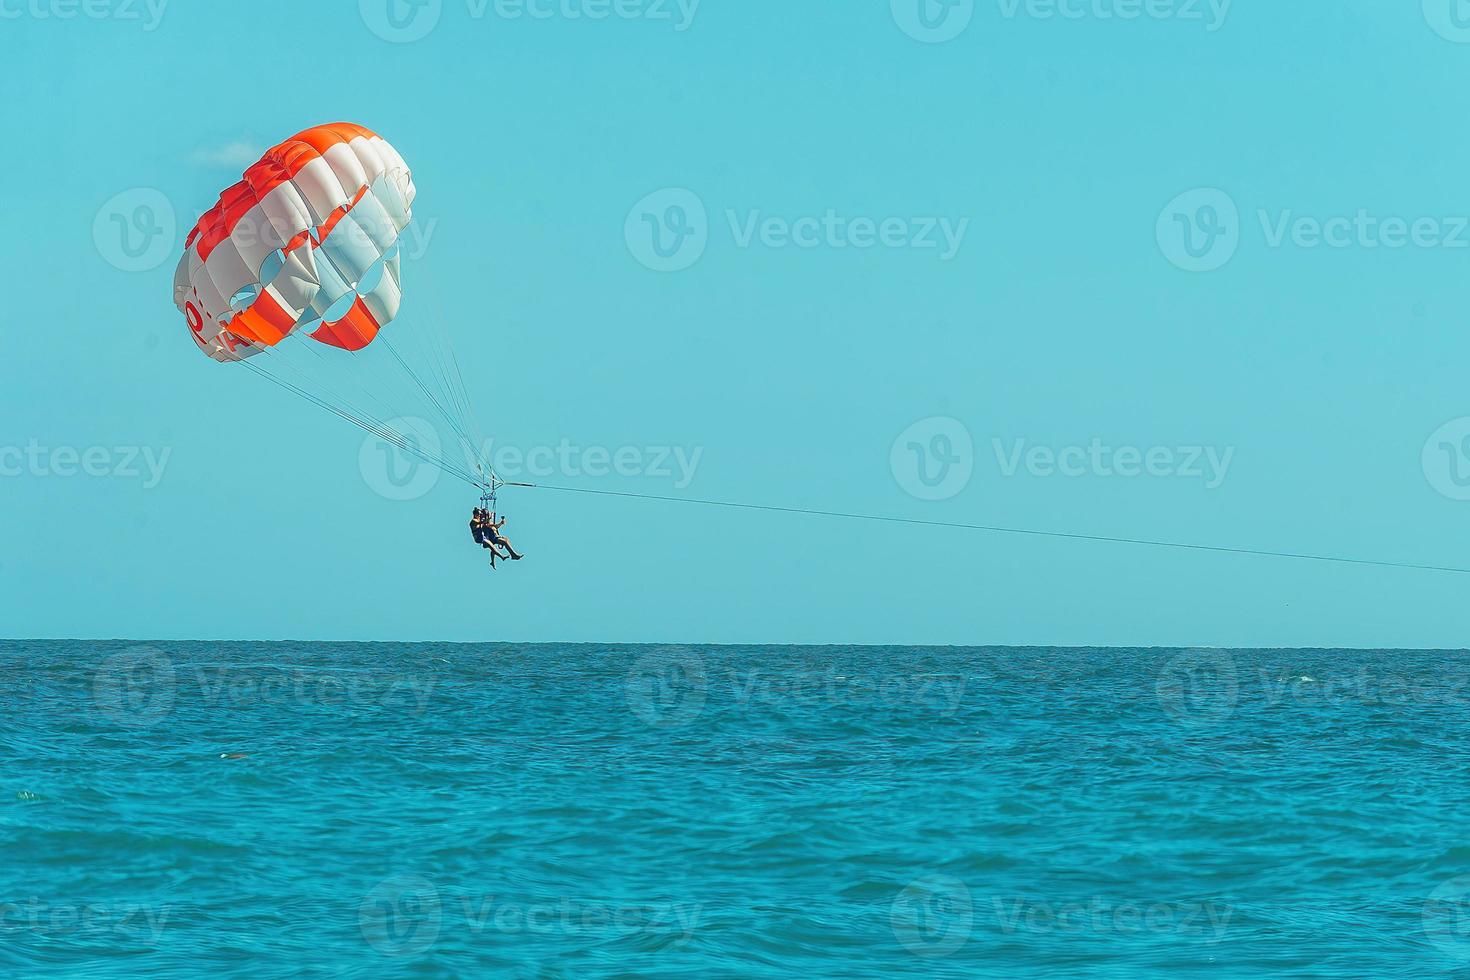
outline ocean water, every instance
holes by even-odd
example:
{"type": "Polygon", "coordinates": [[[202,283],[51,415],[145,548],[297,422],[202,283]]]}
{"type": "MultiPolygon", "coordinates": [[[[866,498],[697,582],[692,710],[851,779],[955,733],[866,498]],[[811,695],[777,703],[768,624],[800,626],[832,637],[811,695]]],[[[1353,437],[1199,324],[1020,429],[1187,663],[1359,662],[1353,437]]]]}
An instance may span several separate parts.
{"type": "Polygon", "coordinates": [[[0,841],[0,976],[1049,977],[1397,977],[1461,975],[1470,970],[1470,662],[1463,653],[1388,652],[58,642],[0,641],[0,841]]]}

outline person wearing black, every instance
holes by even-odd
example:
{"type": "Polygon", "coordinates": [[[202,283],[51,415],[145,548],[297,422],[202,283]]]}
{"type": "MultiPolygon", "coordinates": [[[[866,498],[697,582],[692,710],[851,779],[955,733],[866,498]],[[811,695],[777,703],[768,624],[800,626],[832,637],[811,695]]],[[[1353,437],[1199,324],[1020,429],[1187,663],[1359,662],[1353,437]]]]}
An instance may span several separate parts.
{"type": "Polygon", "coordinates": [[[500,534],[500,529],[506,524],[506,519],[502,517],[497,521],[495,513],[488,513],[486,517],[483,530],[486,546],[497,552],[497,546],[504,548],[511,560],[521,560],[524,556],[516,552],[509,540],[500,534]]]}

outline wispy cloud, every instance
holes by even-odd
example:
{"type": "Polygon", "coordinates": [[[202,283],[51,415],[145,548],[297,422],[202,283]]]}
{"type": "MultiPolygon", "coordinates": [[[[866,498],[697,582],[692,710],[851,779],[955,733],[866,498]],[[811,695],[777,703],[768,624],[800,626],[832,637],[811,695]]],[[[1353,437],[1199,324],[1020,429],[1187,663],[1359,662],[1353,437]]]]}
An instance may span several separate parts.
{"type": "Polygon", "coordinates": [[[198,147],[189,155],[189,162],[195,166],[245,168],[258,161],[264,150],[257,145],[246,140],[237,140],[222,145],[198,147]]]}

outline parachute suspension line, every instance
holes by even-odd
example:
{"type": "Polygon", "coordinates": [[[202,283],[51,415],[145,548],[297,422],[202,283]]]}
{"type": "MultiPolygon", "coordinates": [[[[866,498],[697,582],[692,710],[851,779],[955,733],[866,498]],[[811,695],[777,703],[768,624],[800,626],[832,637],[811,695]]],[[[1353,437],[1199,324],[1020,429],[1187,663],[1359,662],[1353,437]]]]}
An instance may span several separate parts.
{"type": "Polygon", "coordinates": [[[356,414],[351,410],[335,406],[309,391],[274,375],[247,361],[246,363],[254,372],[275,384],[302,397],[311,402],[394,445],[403,451],[423,461],[446,471],[474,486],[475,481],[444,458],[437,458],[409,442],[403,435],[389,428],[376,420],[356,414]]]}
{"type": "Polygon", "coordinates": [[[268,374],[262,373],[263,377],[284,388],[297,394],[343,419],[367,431],[411,456],[439,469],[472,486],[478,485],[474,479],[442,458],[425,452],[417,446],[407,441],[401,434],[379,426],[313,397],[310,393],[268,374]]]}
{"type": "Polygon", "coordinates": [[[388,338],[380,336],[377,342],[384,346],[451,428],[458,439],[462,442],[468,461],[478,462],[478,454],[471,437],[467,430],[467,423],[448,410],[407,362],[388,338]]]}
{"type": "MultiPolygon", "coordinates": [[[[468,420],[469,413],[467,399],[462,398],[449,379],[446,367],[446,350],[452,348],[444,332],[433,328],[433,318],[422,320],[416,318],[414,322],[423,324],[422,329],[412,332],[424,361],[442,392],[461,417],[468,420]]],[[[425,289],[426,297],[433,289],[425,289]]]]}
{"type": "MultiPolygon", "coordinates": [[[[423,385],[411,368],[393,351],[393,355],[404,369],[429,399],[429,407],[437,409],[439,414],[458,439],[464,439],[462,428],[443,408],[428,390],[423,385]]],[[[329,250],[323,248],[318,250],[321,259],[329,265],[344,282],[352,283],[354,290],[359,285],[350,274],[350,270],[344,270],[329,250]]],[[[379,254],[378,261],[384,263],[381,267],[380,275],[385,276],[391,274],[386,262],[393,249],[397,248],[396,244],[388,250],[379,254]]],[[[363,388],[369,395],[387,413],[386,417],[392,418],[396,413],[392,412],[365,384],[363,388]]],[[[371,358],[359,358],[357,351],[349,351],[355,363],[372,364],[371,358]]],[[[325,364],[327,360],[312,344],[306,344],[325,364]]],[[[387,337],[379,335],[381,342],[386,343],[387,337]]],[[[474,459],[473,454],[469,458],[474,459]]],[[[344,398],[344,402],[349,401],[344,398]]]]}
{"type": "Polygon", "coordinates": [[[494,478],[489,465],[483,454],[484,442],[474,421],[467,393],[457,390],[442,365],[445,351],[452,351],[446,336],[441,344],[435,344],[432,338],[416,335],[427,333],[426,329],[411,331],[399,331],[397,336],[409,336],[418,341],[420,355],[439,390],[437,394],[431,386],[388,338],[380,338],[378,342],[384,346],[455,431],[461,441],[467,464],[477,469],[486,484],[494,478]]]}
{"type": "MultiPolygon", "coordinates": [[[[459,457],[466,460],[472,458],[466,452],[462,435],[454,420],[446,415],[434,403],[426,403],[422,406],[424,414],[432,418],[437,412],[441,417],[443,423],[448,427],[450,436],[459,442],[459,457]]],[[[349,352],[354,364],[371,365],[364,371],[375,374],[380,378],[384,375],[379,369],[380,367],[372,357],[366,357],[360,352],[349,352]]],[[[403,414],[402,410],[392,411],[385,406],[382,400],[373,394],[371,386],[364,384],[364,388],[378,405],[384,406],[384,411],[391,417],[397,417],[403,414]]],[[[448,449],[442,451],[445,458],[449,458],[448,449]]]]}
{"type": "Polygon", "coordinates": [[[426,396],[437,405],[442,415],[452,420],[463,443],[467,461],[483,472],[489,469],[488,463],[483,457],[483,441],[474,422],[467,394],[458,391],[449,376],[445,363],[446,352],[451,349],[447,337],[436,343],[433,337],[428,336],[429,328],[413,332],[425,334],[414,338],[419,342],[420,353],[439,392],[435,393],[428,382],[411,366],[399,350],[386,338],[381,341],[426,396]]]}
{"type": "MultiPolygon", "coordinates": [[[[386,413],[384,418],[377,418],[319,378],[311,378],[291,359],[281,347],[264,348],[266,354],[271,358],[270,363],[295,372],[299,383],[292,385],[292,389],[315,403],[335,410],[338,415],[345,413],[372,423],[370,431],[386,438],[385,433],[392,433],[396,437],[395,444],[407,444],[407,435],[394,430],[385,419],[395,415],[364,385],[364,390],[370,399],[376,402],[386,413]],[[328,401],[328,397],[335,399],[338,404],[334,406],[328,401]],[[312,391],[318,387],[327,397],[312,391]]],[[[331,363],[316,346],[294,332],[288,337],[295,337],[297,346],[304,347],[323,364],[331,363]]],[[[447,469],[447,457],[434,463],[447,469]]],[[[247,361],[259,373],[264,373],[260,366],[247,361]]],[[[416,454],[421,458],[428,454],[419,449],[416,454]]],[[[369,427],[358,422],[361,427],[369,427]]]]}
{"type": "MultiPolygon", "coordinates": [[[[384,420],[400,415],[384,403],[371,386],[359,380],[357,386],[366,401],[375,403],[382,416],[376,416],[319,377],[309,377],[286,353],[284,347],[270,347],[263,350],[272,357],[270,363],[295,372],[298,382],[290,388],[304,397],[311,396],[311,388],[317,388],[339,404],[335,407],[320,395],[309,399],[343,417],[375,434],[408,453],[452,473],[466,482],[476,485],[480,483],[464,469],[451,463],[448,454],[441,454],[437,457],[411,444],[409,434],[396,431],[384,420]]],[[[295,346],[307,349],[318,362],[330,368],[332,360],[320,349],[320,345],[308,339],[302,329],[288,335],[288,339],[294,339],[295,346]]],[[[376,368],[374,360],[358,358],[358,352],[347,352],[352,355],[353,363],[376,368]]],[[[452,429],[456,428],[454,420],[446,415],[445,420],[452,429]]],[[[247,361],[251,367],[262,373],[260,366],[247,361]]]]}
{"type": "MultiPolygon", "coordinates": [[[[378,411],[382,412],[382,420],[391,419],[403,414],[394,410],[380,399],[372,387],[358,380],[357,386],[361,392],[369,400],[376,403],[378,411]]],[[[297,330],[289,334],[287,339],[295,339],[296,345],[309,351],[323,365],[330,367],[331,362],[320,349],[320,345],[314,342],[309,342],[302,331],[297,330]]],[[[344,405],[363,415],[369,414],[354,406],[352,399],[346,397],[318,379],[317,384],[330,395],[334,396],[344,405]]],[[[297,372],[304,385],[310,385],[314,382],[298,367],[297,372]]],[[[288,359],[283,356],[280,363],[293,367],[297,367],[288,359]]],[[[281,351],[277,348],[271,348],[272,352],[281,351]]],[[[354,363],[358,362],[353,351],[354,355],[354,363]]],[[[386,420],[382,423],[386,428],[386,420]]]]}
{"type": "Polygon", "coordinates": [[[1149,539],[931,520],[728,501],[526,483],[506,481],[505,486],[706,506],[862,521],[943,528],[1134,546],[1348,565],[1470,575],[1470,567],[1445,566],[1423,563],[1280,551],[1149,539]]]}
{"type": "Polygon", "coordinates": [[[395,446],[402,451],[444,471],[472,486],[480,486],[480,482],[471,475],[441,456],[437,458],[409,442],[406,438],[370,416],[360,416],[352,410],[338,407],[309,391],[254,364],[247,358],[239,362],[272,383],[294,393],[312,403],[395,446]]]}
{"type": "MultiPolygon", "coordinates": [[[[424,291],[431,310],[429,320],[433,331],[441,339],[438,348],[449,365],[443,370],[447,378],[452,368],[453,377],[457,382],[457,388],[450,384],[451,390],[456,390],[472,429],[477,439],[477,446],[485,447],[484,433],[461,370],[456,348],[450,339],[447,320],[443,315],[437,279],[427,266],[423,271],[429,288],[424,291]]],[[[493,469],[486,460],[486,468],[493,474],[493,469]]]]}

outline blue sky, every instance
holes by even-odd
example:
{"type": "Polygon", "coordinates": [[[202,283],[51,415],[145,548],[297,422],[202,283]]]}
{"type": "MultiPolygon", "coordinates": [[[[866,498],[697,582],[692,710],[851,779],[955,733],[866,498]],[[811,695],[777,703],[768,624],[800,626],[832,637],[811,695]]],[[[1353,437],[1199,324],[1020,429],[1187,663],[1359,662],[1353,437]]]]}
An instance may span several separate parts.
{"type": "Polygon", "coordinates": [[[10,287],[0,325],[0,636],[904,643],[1464,646],[1463,577],[727,511],[529,490],[502,499],[525,562],[491,574],[463,530],[474,495],[446,478],[412,501],[389,500],[364,473],[363,432],[194,349],[170,293],[185,230],[258,150],[314,123],[350,119],[384,134],[415,168],[417,251],[404,263],[408,317],[439,316],[453,333],[486,434],[516,453],[567,447],[638,453],[637,474],[555,473],[561,485],[1357,557],[1470,566],[1470,336],[1466,320],[1470,38],[1448,4],[1158,3],[1134,18],[1127,0],[961,4],[921,20],[908,0],[831,3],[560,0],[542,3],[388,2],[125,3],[6,0],[0,7],[8,161],[4,262],[10,287]],[[667,260],[653,247],[653,226],[691,230],[667,260]],[[687,482],[653,461],[676,448],[697,463],[687,482]]]}

